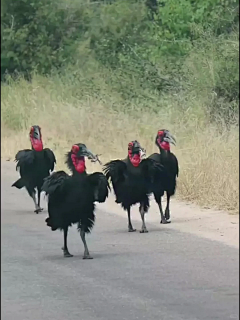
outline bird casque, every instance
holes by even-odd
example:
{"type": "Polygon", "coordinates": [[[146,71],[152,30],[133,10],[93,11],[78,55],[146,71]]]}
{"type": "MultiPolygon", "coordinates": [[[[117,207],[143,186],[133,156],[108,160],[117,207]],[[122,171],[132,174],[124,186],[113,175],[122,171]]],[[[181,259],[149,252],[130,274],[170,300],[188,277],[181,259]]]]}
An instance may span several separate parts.
{"type": "Polygon", "coordinates": [[[114,160],[109,162],[104,165],[104,172],[108,180],[111,180],[116,198],[115,202],[121,204],[124,210],[126,210],[128,215],[128,231],[130,232],[137,231],[132,226],[130,210],[132,205],[139,203],[140,205],[139,209],[142,221],[142,227],[140,232],[144,233],[148,232],[145,222],[145,214],[149,208],[149,194],[152,192],[155,182],[161,179],[161,175],[162,169],[160,164],[151,159],[142,159],[145,154],[145,151],[137,140],[129,142],[128,147],[128,155],[126,159],[122,160],[114,160]]]}
{"type": "Polygon", "coordinates": [[[40,197],[42,184],[45,177],[49,176],[52,170],[53,172],[56,161],[54,153],[48,148],[43,148],[41,129],[38,125],[35,125],[30,128],[29,138],[30,138],[32,149],[28,149],[22,150],[17,153],[15,157],[16,163],[17,161],[16,170],[19,170],[21,178],[11,185],[19,189],[25,187],[28,193],[34,202],[35,208],[35,212],[38,213],[43,210],[40,206],[40,197]],[[38,200],[36,202],[36,190],[37,188],[37,196],[38,200]]]}
{"type": "Polygon", "coordinates": [[[176,186],[176,179],[179,174],[179,170],[178,161],[176,157],[170,150],[170,144],[176,145],[176,140],[169,131],[165,129],[158,130],[155,140],[155,144],[159,149],[160,153],[155,153],[148,157],[154,160],[163,166],[163,174],[156,184],[154,184],[153,192],[155,200],[159,207],[161,218],[161,223],[165,224],[170,223],[169,218],[170,220],[170,198],[175,194],[176,186]],[[167,195],[167,202],[165,210],[165,215],[163,212],[161,199],[165,191],[167,195]]]}
{"type": "Polygon", "coordinates": [[[59,230],[63,230],[64,236],[64,245],[62,249],[65,257],[72,257],[68,249],[67,242],[68,228],[73,224],[78,224],[78,228],[84,247],[84,252],[83,259],[91,259],[85,238],[85,233],[89,233],[94,226],[95,218],[94,209],[95,211],[95,202],[104,202],[108,196],[110,187],[104,174],[100,172],[96,172],[92,174],[87,174],[85,160],[86,157],[93,162],[99,161],[97,156],[92,153],[86,146],[85,144],[79,143],[73,145],[70,152],[67,153],[66,158],[66,163],[73,175],[69,175],[63,171],[59,171],[54,173],[45,179],[42,189],[48,196],[48,210],[49,216],[46,220],[47,226],[51,227],[52,231],[59,230]]]}

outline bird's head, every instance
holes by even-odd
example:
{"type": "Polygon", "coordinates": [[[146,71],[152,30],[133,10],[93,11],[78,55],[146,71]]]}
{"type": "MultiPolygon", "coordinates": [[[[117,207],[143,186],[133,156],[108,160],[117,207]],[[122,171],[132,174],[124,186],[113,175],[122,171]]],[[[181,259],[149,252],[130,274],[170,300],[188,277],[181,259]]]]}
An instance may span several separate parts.
{"type": "Polygon", "coordinates": [[[42,138],[41,129],[38,125],[34,125],[30,128],[30,132],[29,135],[32,147],[35,151],[42,151],[43,149],[43,145],[42,138]]]}
{"type": "Polygon", "coordinates": [[[158,131],[155,142],[156,144],[160,149],[161,150],[170,151],[170,144],[176,145],[176,140],[169,131],[165,129],[162,129],[158,131]]]}
{"type": "Polygon", "coordinates": [[[85,172],[86,168],[85,163],[85,156],[93,162],[99,161],[97,156],[92,153],[86,146],[85,144],[79,143],[73,145],[70,152],[67,153],[67,157],[66,162],[69,168],[72,172],[77,171],[78,173],[82,173],[85,172]]]}
{"type": "Polygon", "coordinates": [[[146,154],[145,150],[141,147],[140,143],[136,140],[134,141],[129,142],[128,147],[128,155],[129,159],[133,165],[133,166],[137,167],[140,163],[143,158],[144,158],[146,154]]]}

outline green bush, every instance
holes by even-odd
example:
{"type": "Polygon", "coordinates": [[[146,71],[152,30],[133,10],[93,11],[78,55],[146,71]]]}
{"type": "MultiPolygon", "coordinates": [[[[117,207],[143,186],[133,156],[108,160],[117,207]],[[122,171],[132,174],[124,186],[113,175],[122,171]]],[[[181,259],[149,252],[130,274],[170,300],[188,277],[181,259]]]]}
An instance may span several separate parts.
{"type": "Polygon", "coordinates": [[[147,106],[149,100],[154,101],[157,109],[159,96],[165,94],[175,94],[183,90],[195,90],[201,95],[206,94],[207,99],[212,95],[210,111],[228,118],[226,110],[236,111],[238,107],[239,93],[238,51],[235,45],[239,43],[238,38],[238,2],[234,0],[204,0],[200,1],[186,0],[119,0],[112,1],[56,0],[2,0],[1,33],[2,38],[1,57],[1,80],[7,75],[23,74],[29,78],[32,72],[48,75],[56,72],[63,73],[65,68],[72,69],[73,77],[80,77],[86,90],[95,94],[99,92],[98,85],[104,72],[105,88],[116,93],[126,103],[130,100],[145,100],[147,106]],[[213,71],[203,68],[209,61],[212,63],[213,71]]]}
{"type": "Polygon", "coordinates": [[[84,11],[80,5],[78,9],[66,9],[56,1],[52,0],[20,0],[16,1],[12,0],[6,1],[3,4],[1,20],[2,45],[1,52],[1,77],[7,72],[11,74],[15,72],[29,74],[34,71],[44,74],[50,73],[54,68],[58,68],[62,66],[71,59],[78,46],[76,39],[81,37],[84,33],[86,28],[85,25],[86,16],[84,16],[84,11]]]}

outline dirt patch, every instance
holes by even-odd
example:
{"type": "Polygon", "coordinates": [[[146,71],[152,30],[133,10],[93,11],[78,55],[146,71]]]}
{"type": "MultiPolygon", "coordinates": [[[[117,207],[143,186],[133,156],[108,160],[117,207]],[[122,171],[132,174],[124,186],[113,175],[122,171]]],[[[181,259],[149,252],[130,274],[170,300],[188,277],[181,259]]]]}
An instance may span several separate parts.
{"type": "MultiPolygon", "coordinates": [[[[151,199],[151,206],[146,218],[146,223],[149,222],[155,224],[160,228],[158,229],[166,228],[175,229],[184,232],[194,234],[198,236],[221,242],[234,247],[239,248],[239,215],[229,215],[228,213],[209,209],[202,209],[195,205],[186,203],[172,199],[170,208],[171,210],[171,219],[172,223],[167,225],[160,225],[160,217],[158,207],[153,199],[151,199]]],[[[111,195],[105,204],[98,204],[98,207],[105,211],[112,212],[119,215],[126,216],[126,231],[127,229],[127,218],[126,213],[122,210],[120,206],[115,203],[113,195],[111,195]]],[[[135,221],[135,226],[139,229],[141,225],[140,221],[141,221],[140,215],[138,211],[138,207],[134,206],[132,209],[132,220],[135,221]]],[[[165,206],[165,200],[162,205],[165,206]]],[[[152,230],[149,226],[149,232],[152,230]]]]}

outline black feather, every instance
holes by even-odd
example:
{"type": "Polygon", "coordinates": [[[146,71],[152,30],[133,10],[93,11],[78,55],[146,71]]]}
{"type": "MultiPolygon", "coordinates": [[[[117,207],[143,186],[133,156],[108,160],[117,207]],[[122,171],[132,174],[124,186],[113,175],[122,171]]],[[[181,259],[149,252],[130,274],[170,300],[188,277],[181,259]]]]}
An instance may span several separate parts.
{"type": "Polygon", "coordinates": [[[110,186],[107,179],[103,174],[99,172],[95,172],[95,173],[88,175],[88,180],[91,185],[92,185],[94,192],[94,200],[100,203],[105,201],[108,196],[110,189],[111,191],[110,186]]]}
{"type": "Polygon", "coordinates": [[[13,182],[12,187],[15,187],[19,189],[23,188],[25,186],[24,181],[21,177],[20,179],[18,179],[14,184],[13,182]]]}
{"type": "Polygon", "coordinates": [[[149,189],[149,193],[151,193],[154,187],[154,184],[158,183],[159,180],[163,180],[162,179],[164,175],[163,166],[159,163],[153,159],[148,158],[143,160],[142,160],[139,166],[142,170],[145,180],[146,183],[149,189]]]}
{"type": "Polygon", "coordinates": [[[165,220],[165,221],[170,219],[170,201],[171,197],[175,194],[176,188],[176,179],[179,174],[179,170],[178,161],[175,155],[169,151],[163,150],[160,148],[160,154],[154,153],[149,158],[154,160],[158,163],[163,166],[163,172],[162,176],[158,178],[156,182],[153,186],[153,192],[155,200],[159,206],[161,217],[161,221],[165,220]],[[161,199],[164,194],[165,191],[167,195],[167,202],[165,212],[165,216],[162,209],[161,199]]]}
{"type": "Polygon", "coordinates": [[[138,167],[133,167],[128,158],[125,160],[114,160],[109,162],[105,164],[103,170],[107,177],[112,183],[115,195],[116,195],[116,202],[121,204],[124,209],[129,209],[133,205],[137,203],[145,204],[147,209],[149,206],[149,202],[148,198],[150,193],[152,192],[153,184],[161,174],[163,168],[153,160],[149,159],[145,159],[140,163],[138,167]]]}
{"type": "Polygon", "coordinates": [[[85,232],[90,232],[94,224],[95,218],[94,210],[95,208],[94,201],[104,202],[108,195],[109,185],[106,178],[102,173],[98,172],[88,175],[85,172],[81,174],[76,174],[72,176],[67,175],[64,171],[59,171],[52,174],[44,180],[44,183],[42,189],[48,196],[48,205],[49,219],[46,220],[48,226],[52,227],[52,230],[63,229],[72,225],[73,224],[78,223],[78,227],[84,226],[85,232]]]}
{"type": "Polygon", "coordinates": [[[47,160],[50,172],[51,171],[55,170],[54,169],[54,165],[56,164],[56,159],[54,153],[48,148],[46,148],[43,150],[45,155],[45,159],[47,160]]]}
{"type": "Polygon", "coordinates": [[[18,151],[15,157],[15,161],[17,162],[16,169],[16,170],[20,170],[21,168],[27,170],[28,165],[29,166],[32,166],[35,160],[35,155],[34,150],[27,149],[18,151]]]}
{"type": "Polygon", "coordinates": [[[63,189],[65,181],[71,178],[68,174],[63,171],[59,171],[54,173],[53,173],[48,177],[45,178],[44,181],[42,188],[42,192],[43,191],[47,194],[45,195],[50,195],[54,193],[58,188],[58,190],[60,193],[63,189]]]}
{"type": "Polygon", "coordinates": [[[154,195],[158,198],[163,195],[165,190],[170,196],[171,196],[175,194],[176,186],[176,177],[178,177],[179,173],[178,161],[176,157],[173,153],[169,152],[165,153],[161,153],[159,154],[155,153],[150,156],[149,155],[149,159],[155,160],[156,162],[162,166],[162,171],[163,171],[161,176],[158,180],[158,182],[154,189],[154,195]]]}
{"type": "Polygon", "coordinates": [[[39,194],[40,193],[44,178],[48,177],[51,171],[53,171],[56,161],[55,157],[53,153],[50,149],[46,148],[41,151],[37,151],[28,149],[22,150],[17,153],[15,157],[15,161],[17,162],[16,169],[19,171],[21,179],[13,184],[12,186],[19,188],[26,187],[29,194],[32,198],[32,194],[35,193],[35,188],[37,188],[39,194]]]}
{"type": "Polygon", "coordinates": [[[75,168],[72,162],[71,156],[72,152],[70,151],[71,152],[67,152],[65,156],[65,162],[69,170],[73,173],[75,172],[75,168]]]}
{"type": "Polygon", "coordinates": [[[127,167],[126,163],[120,160],[114,160],[105,164],[103,170],[108,180],[111,178],[113,183],[115,183],[115,184],[119,182],[119,183],[124,182],[127,177],[127,167]]]}

